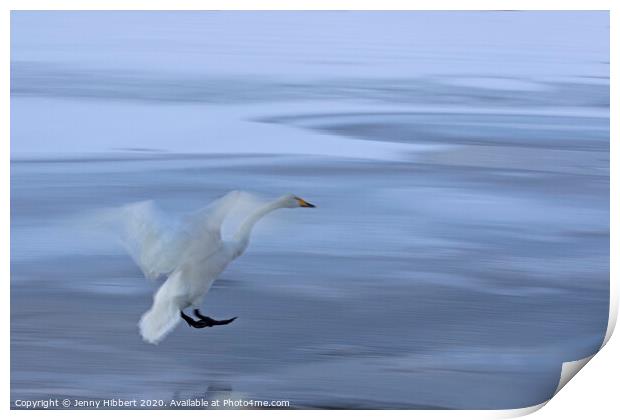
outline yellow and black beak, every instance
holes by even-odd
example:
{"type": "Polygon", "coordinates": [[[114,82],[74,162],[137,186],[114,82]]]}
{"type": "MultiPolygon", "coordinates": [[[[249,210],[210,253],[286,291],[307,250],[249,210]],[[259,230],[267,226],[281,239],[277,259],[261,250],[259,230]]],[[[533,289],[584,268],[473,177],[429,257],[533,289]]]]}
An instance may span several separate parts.
{"type": "Polygon", "coordinates": [[[316,207],[316,206],[308,202],[301,198],[297,197],[296,197],[298,201],[300,207],[312,208],[316,207]]]}

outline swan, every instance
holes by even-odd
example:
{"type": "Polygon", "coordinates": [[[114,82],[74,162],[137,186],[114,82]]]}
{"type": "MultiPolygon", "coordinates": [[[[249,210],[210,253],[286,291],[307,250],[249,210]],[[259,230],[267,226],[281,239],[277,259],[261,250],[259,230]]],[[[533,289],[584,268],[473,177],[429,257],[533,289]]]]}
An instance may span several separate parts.
{"type": "Polygon", "coordinates": [[[165,281],[154,294],[152,307],[142,315],[138,325],[143,340],[151,344],[157,344],[173,330],[182,318],[192,328],[202,328],[229,324],[237,318],[216,320],[202,314],[199,309],[205,296],[216,279],[232,261],[242,255],[248,246],[252,230],[257,222],[272,211],[283,208],[312,208],[316,206],[292,194],[284,195],[257,208],[242,222],[230,240],[224,240],[220,232],[225,218],[238,203],[242,193],[238,191],[232,191],[209,205],[180,220],[172,221],[162,213],[152,201],[145,201],[124,206],[121,211],[124,226],[122,240],[127,250],[147,278],[152,279],[167,276],[165,281]],[[183,311],[191,306],[196,320],[183,311]]]}

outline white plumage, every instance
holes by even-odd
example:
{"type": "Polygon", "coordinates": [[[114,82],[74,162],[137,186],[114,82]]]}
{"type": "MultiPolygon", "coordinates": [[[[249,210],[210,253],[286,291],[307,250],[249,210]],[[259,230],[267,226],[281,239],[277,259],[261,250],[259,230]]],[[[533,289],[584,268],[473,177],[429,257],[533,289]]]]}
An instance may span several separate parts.
{"type": "Polygon", "coordinates": [[[279,208],[315,207],[302,199],[292,195],[286,195],[255,208],[240,226],[231,240],[222,240],[221,227],[226,217],[239,203],[240,199],[245,193],[232,191],[208,206],[180,219],[173,220],[168,217],[150,201],[141,202],[128,205],[119,209],[123,227],[123,242],[128,252],[147,278],[154,279],[163,276],[168,276],[166,280],[155,294],[152,307],[143,315],[139,323],[140,332],[144,340],[153,344],[160,342],[177,324],[181,318],[179,312],[190,306],[198,308],[212,284],[229,263],[242,254],[248,246],[250,235],[255,223],[270,212],[279,208]]]}

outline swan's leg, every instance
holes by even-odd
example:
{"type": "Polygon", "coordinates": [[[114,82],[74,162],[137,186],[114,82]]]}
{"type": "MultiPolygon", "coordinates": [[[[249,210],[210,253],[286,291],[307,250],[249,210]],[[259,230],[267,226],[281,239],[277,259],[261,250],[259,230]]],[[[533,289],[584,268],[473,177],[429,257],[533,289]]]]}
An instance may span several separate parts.
{"type": "Polygon", "coordinates": [[[219,321],[202,315],[197,309],[194,312],[196,316],[200,318],[199,320],[195,320],[186,314],[182,311],[180,313],[181,317],[186,321],[188,325],[194,328],[200,328],[211,327],[215,325],[225,325],[233,321],[236,317],[226,320],[219,321]]]}
{"type": "Polygon", "coordinates": [[[208,326],[217,325],[226,325],[234,321],[238,317],[229,318],[231,319],[221,320],[216,320],[211,318],[207,316],[202,315],[199,310],[200,309],[195,309],[193,314],[201,320],[211,325],[208,326]]]}
{"type": "Polygon", "coordinates": [[[214,325],[210,323],[203,320],[195,320],[192,318],[188,316],[182,311],[180,313],[182,318],[188,323],[188,325],[194,328],[201,328],[210,327],[214,325]]]}
{"type": "Polygon", "coordinates": [[[180,314],[182,318],[186,321],[189,326],[197,328],[203,328],[197,326],[199,321],[197,321],[187,315],[182,311],[181,310],[180,314]]]}

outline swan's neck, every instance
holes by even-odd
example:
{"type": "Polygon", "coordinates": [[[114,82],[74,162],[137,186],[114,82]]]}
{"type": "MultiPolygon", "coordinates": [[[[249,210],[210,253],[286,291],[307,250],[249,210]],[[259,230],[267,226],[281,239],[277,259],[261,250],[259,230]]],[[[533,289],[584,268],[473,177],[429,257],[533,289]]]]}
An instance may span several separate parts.
{"type": "Polygon", "coordinates": [[[261,207],[249,216],[240,226],[233,239],[234,255],[235,258],[241,255],[246,249],[248,245],[252,230],[257,222],[269,213],[279,208],[283,207],[282,201],[280,198],[261,207]]]}

